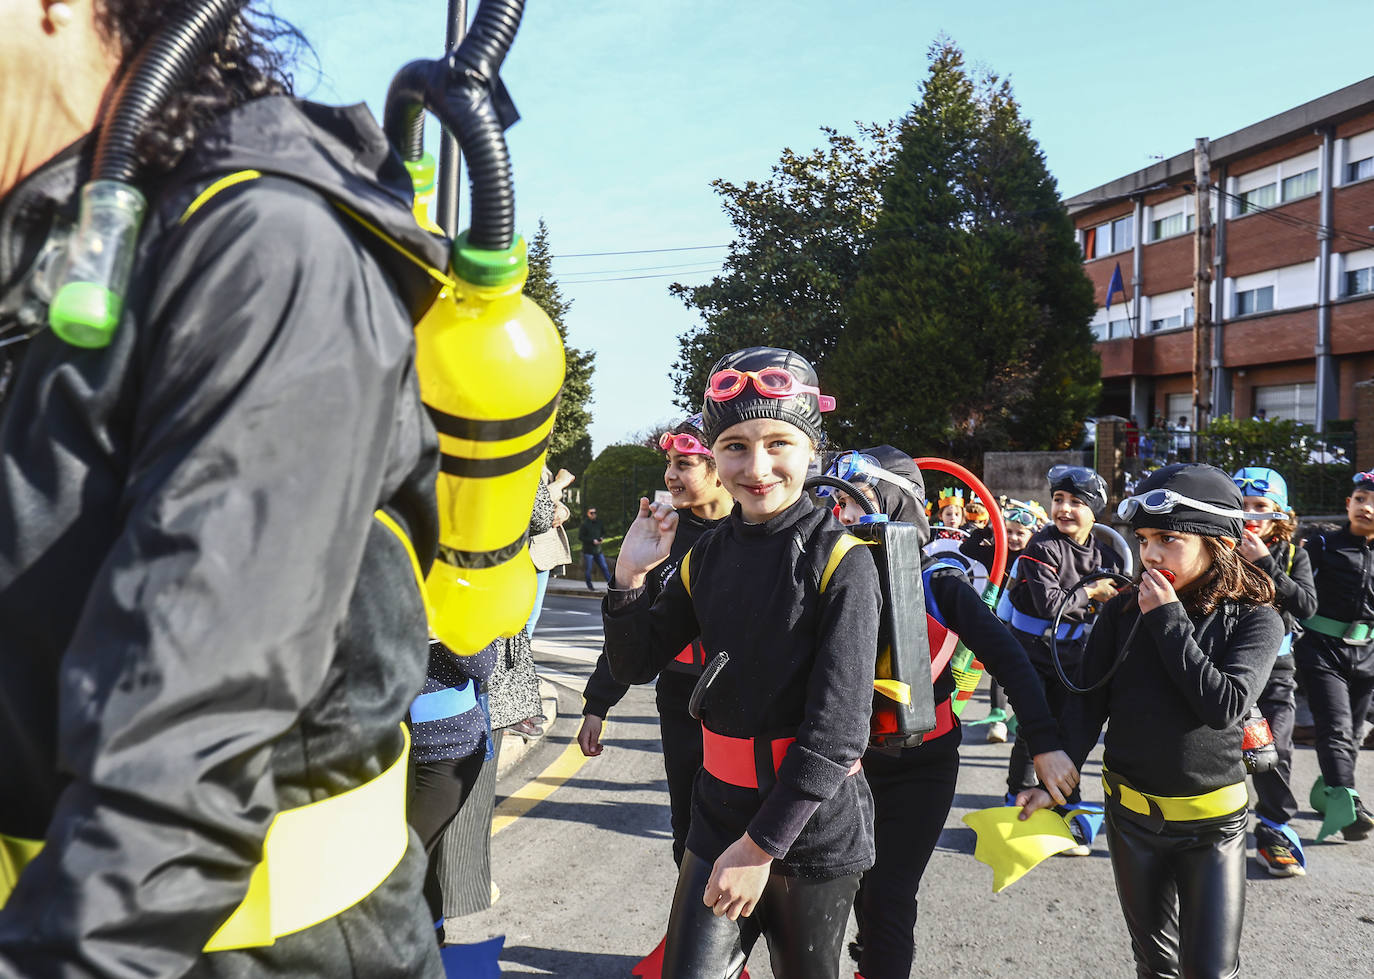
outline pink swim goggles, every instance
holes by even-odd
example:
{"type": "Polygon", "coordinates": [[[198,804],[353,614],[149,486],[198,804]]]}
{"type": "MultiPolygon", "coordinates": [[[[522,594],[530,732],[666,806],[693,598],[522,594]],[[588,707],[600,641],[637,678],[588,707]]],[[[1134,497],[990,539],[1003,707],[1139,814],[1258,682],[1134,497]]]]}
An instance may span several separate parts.
{"type": "Polygon", "coordinates": [[[713,454],[695,435],[688,433],[678,433],[664,432],[659,439],[659,448],[666,452],[671,448],[682,455],[702,455],[713,458],[713,454]]]}
{"type": "Polygon", "coordinates": [[[835,398],[823,395],[817,387],[800,382],[786,369],[778,367],[768,367],[758,371],[741,371],[729,368],[718,371],[711,376],[705,396],[712,401],[722,402],[731,400],[743,392],[748,383],[752,382],[755,391],[765,397],[779,399],[805,394],[817,395],[821,412],[835,410],[835,398]]]}

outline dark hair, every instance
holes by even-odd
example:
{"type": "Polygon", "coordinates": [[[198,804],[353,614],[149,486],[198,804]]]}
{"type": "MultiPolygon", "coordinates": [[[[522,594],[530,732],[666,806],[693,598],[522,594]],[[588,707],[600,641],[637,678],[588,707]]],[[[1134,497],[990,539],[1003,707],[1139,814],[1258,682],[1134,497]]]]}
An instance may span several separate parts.
{"type": "MultiPolygon", "coordinates": [[[[232,21],[229,29],[203,60],[192,83],[174,95],[141,136],[138,146],[139,161],[147,174],[171,170],[194,145],[201,130],[218,114],[258,97],[292,93],[294,82],[289,70],[301,50],[309,50],[309,44],[294,26],[249,2],[232,21]],[[289,43],[279,47],[284,37],[289,43]]],[[[127,67],[140,49],[174,11],[197,0],[96,0],[95,15],[98,29],[119,54],[122,67],[127,67]]]]}
{"type": "MultiPolygon", "coordinates": [[[[654,437],[654,446],[657,447],[661,439],[666,435],[689,434],[695,437],[705,446],[709,447],[704,433],[700,427],[687,420],[683,420],[656,433],[654,437]]],[[[711,472],[716,471],[716,461],[713,455],[705,455],[701,457],[711,472]]],[[[668,450],[663,450],[666,458],[668,450]]]]}
{"type": "Polygon", "coordinates": [[[1235,548],[1224,543],[1222,538],[1211,536],[1201,536],[1202,543],[1213,561],[1209,570],[1180,597],[1189,612],[1196,615],[1208,615],[1225,600],[1235,600],[1256,605],[1272,604],[1276,595],[1272,578],[1241,557],[1235,548]]]}

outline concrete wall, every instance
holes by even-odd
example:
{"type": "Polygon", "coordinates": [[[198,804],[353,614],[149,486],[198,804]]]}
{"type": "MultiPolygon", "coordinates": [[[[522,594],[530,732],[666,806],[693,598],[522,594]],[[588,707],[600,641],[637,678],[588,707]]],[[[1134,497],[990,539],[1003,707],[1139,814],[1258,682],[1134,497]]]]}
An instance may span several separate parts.
{"type": "Polygon", "coordinates": [[[1084,451],[1058,451],[1054,452],[989,452],[984,455],[984,481],[993,494],[1024,500],[1035,499],[1048,507],[1049,495],[1045,476],[1054,464],[1092,465],[1091,453],[1084,451]]]}

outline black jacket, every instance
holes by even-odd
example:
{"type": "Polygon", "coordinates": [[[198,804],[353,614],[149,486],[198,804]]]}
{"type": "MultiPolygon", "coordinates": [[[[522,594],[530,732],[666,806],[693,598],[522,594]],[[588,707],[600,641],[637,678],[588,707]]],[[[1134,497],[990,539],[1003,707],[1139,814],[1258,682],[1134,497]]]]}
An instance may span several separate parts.
{"type": "MultiPolygon", "coordinates": [[[[682,558],[703,535],[719,524],[720,520],[707,520],[697,516],[689,509],[678,510],[678,525],[668,558],[648,575],[645,584],[645,599],[652,604],[667,582],[677,573],[682,558]]],[[[604,648],[584,689],[584,706],[583,713],[605,718],[609,712],[627,693],[630,685],[618,682],[612,675],[608,658],[604,648]]],[[[684,690],[689,695],[703,664],[699,663],[690,667],[672,661],[658,681],[661,687],[669,673],[678,673],[690,678],[679,680],[676,676],[668,683],[677,690],[684,690]]],[[[699,642],[694,640],[698,660],[704,655],[699,642]]],[[[686,701],[682,699],[682,705],[685,710],[686,701]]]]}
{"type": "MultiPolygon", "coordinates": [[[[1224,603],[1196,638],[1193,630],[1206,620],[1190,618],[1181,603],[1173,602],[1146,613],[1123,664],[1105,687],[1085,696],[1069,696],[1061,724],[1069,755],[1080,770],[1108,718],[1103,765],[1139,791],[1170,797],[1198,795],[1244,780],[1246,774],[1241,749],[1243,720],[1267,681],[1283,631],[1282,621],[1272,607],[1224,603]]],[[[1134,589],[1107,601],[1089,637],[1078,681],[1087,686],[1106,673],[1140,614],[1134,589]]]]}
{"type": "Polygon", "coordinates": [[[584,554],[600,554],[603,546],[598,542],[605,537],[604,526],[601,519],[584,518],[579,530],[579,539],[584,554]]]}
{"type": "MultiPolygon", "coordinates": [[[[1057,721],[1050,713],[1042,683],[1030,664],[1022,647],[986,604],[961,572],[950,568],[935,570],[930,576],[930,593],[927,597],[945,623],[1005,689],[1018,717],[1020,737],[1026,738],[1032,755],[1062,749],[1057,721]]],[[[951,697],[955,686],[951,664],[947,664],[934,683],[934,697],[937,704],[951,697]]],[[[902,750],[904,754],[919,752],[922,746],[902,750]]]]}
{"type": "MultiPolygon", "coordinates": [[[[381,507],[402,525],[426,568],[436,548],[436,443],[414,381],[411,315],[433,297],[423,273],[344,216],[331,202],[343,203],[429,261],[443,265],[445,249],[410,219],[408,177],[364,106],[333,110],[277,97],[251,102],[219,118],[176,172],[144,187],[150,201],[123,320],[108,349],[80,351],[46,332],[0,353],[0,372],[12,371],[0,414],[0,833],[47,840],[0,914],[0,976],[62,977],[441,975],[418,886],[424,863],[412,854],[371,897],[328,922],[254,951],[202,954],[200,949],[243,897],[275,813],[341,793],[375,777],[397,758],[403,739],[400,724],[425,675],[428,629],[406,547],[372,514],[381,507]],[[265,174],[221,193],[183,223],[179,219],[198,193],[219,177],[249,167],[265,174]]],[[[21,275],[55,215],[68,215],[85,166],[80,146],[31,177],[0,203],[0,294],[21,275]]]]}
{"type": "Polygon", "coordinates": [[[1351,534],[1348,521],[1335,533],[1313,535],[1303,543],[1309,557],[1318,599],[1316,613],[1342,622],[1374,621],[1374,547],[1365,538],[1351,534]]]}
{"type": "Polygon", "coordinates": [[[738,508],[690,552],[690,597],[680,575],[670,578],[652,607],[641,592],[616,592],[608,596],[605,615],[606,651],[614,677],[625,683],[649,682],[690,641],[700,635],[708,659],[723,650],[730,652],[730,663],[716,678],[704,702],[705,723],[713,732],[735,738],[795,738],[778,769],[776,784],[763,792],[722,782],[702,770],[695,781],[688,849],[709,863],[745,833],[777,860],[780,873],[824,879],[867,869],[873,862],[872,799],[862,774],[847,774],[867,748],[881,601],[876,567],[866,548],[856,546],[841,560],[823,595],[818,592],[821,570],[843,528],[830,512],[805,497],[765,524],[745,524],[738,508]]]}
{"type": "MultiPolygon", "coordinates": [[[[1255,563],[1257,568],[1265,572],[1273,581],[1276,593],[1274,604],[1281,614],[1286,632],[1294,631],[1297,621],[1312,616],[1317,610],[1317,594],[1307,550],[1289,541],[1275,540],[1267,545],[1269,554],[1255,563]]],[[[1282,657],[1279,661],[1291,665],[1291,657],[1282,657]]]]}
{"type": "MultiPolygon", "coordinates": [[[[1121,560],[1114,550],[1101,544],[1094,536],[1081,546],[1052,524],[1035,533],[1021,553],[1015,576],[1007,586],[1009,601],[1020,612],[1052,622],[1057,608],[1071,587],[1092,571],[1101,570],[1121,571],[1121,560]]],[[[1012,627],[1013,631],[1033,663],[1048,670],[1050,658],[1048,643],[1043,638],[1012,627]]],[[[1083,588],[1075,592],[1066,607],[1061,621],[1065,624],[1083,623],[1088,619],[1091,600],[1083,588]]],[[[1061,641],[1058,648],[1067,663],[1076,663],[1084,642],[1080,640],[1061,641]]]]}

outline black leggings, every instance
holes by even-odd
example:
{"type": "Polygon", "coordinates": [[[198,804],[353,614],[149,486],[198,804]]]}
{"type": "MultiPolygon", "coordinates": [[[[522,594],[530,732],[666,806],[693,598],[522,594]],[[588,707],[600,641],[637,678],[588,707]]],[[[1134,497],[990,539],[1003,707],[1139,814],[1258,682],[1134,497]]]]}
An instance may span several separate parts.
{"type": "MultiPolygon", "coordinates": [[[[1290,785],[1296,686],[1292,665],[1288,663],[1281,667],[1275,666],[1257,703],[1272,732],[1279,761],[1272,771],[1252,775],[1257,800],[1256,811],[1258,815],[1277,824],[1285,824],[1297,815],[1299,808],[1290,785]]],[[[1272,831],[1257,829],[1257,836],[1272,835],[1272,831]]]]}
{"type": "MultiPolygon", "coordinates": [[[[1023,640],[1022,644],[1042,684],[1051,716],[1057,718],[1062,717],[1070,694],[1063,685],[1049,660],[1048,647],[1039,640],[1023,640]],[[1032,643],[1037,643],[1045,650],[1031,655],[1032,643]]],[[[1010,794],[1014,795],[1025,789],[1036,787],[1039,781],[1027,740],[1018,734],[1012,747],[1009,760],[1007,786],[1010,794]]],[[[1081,657],[1081,646],[1063,643],[1060,651],[1067,656],[1071,650],[1073,657],[1081,657]]],[[[1073,658],[1064,663],[1066,672],[1073,677],[1077,669],[1078,658],[1073,658]]],[[[1076,787],[1068,800],[1072,805],[1079,800],[1079,791],[1076,787]]],[[[1024,634],[1015,633],[1020,640],[1024,634]]]]}
{"type": "Polygon", "coordinates": [[[735,920],[716,916],[702,901],[713,865],[688,850],[684,853],[669,922],[661,979],[737,979],[760,934],[766,938],[773,972],[777,979],[838,979],[841,949],[858,881],[857,873],[823,881],[792,878],[773,873],[752,915],[735,920]]]}
{"type": "Polygon", "coordinates": [[[690,674],[666,671],[659,677],[656,701],[659,714],[662,750],[669,797],[674,861],[680,868],[690,823],[693,788],[696,776],[703,764],[702,723],[691,717],[687,710],[687,703],[696,680],[690,674]]]}
{"type": "Polygon", "coordinates": [[[442,889],[437,871],[438,857],[436,847],[445,830],[457,815],[472,790],[482,769],[485,753],[480,750],[466,758],[414,764],[407,820],[419,836],[429,858],[429,864],[424,883],[424,895],[434,922],[443,917],[442,889]]]}
{"type": "Polygon", "coordinates": [[[954,799],[958,772],[961,731],[957,726],[950,733],[895,757],[871,751],[864,756],[864,771],[874,798],[876,862],[862,877],[855,908],[862,951],[859,971],[865,979],[908,979],[914,959],[919,886],[954,799]]]}
{"type": "Polygon", "coordinates": [[[1295,644],[1294,657],[1313,716],[1317,754],[1322,776],[1328,786],[1340,786],[1355,789],[1356,763],[1360,747],[1357,736],[1374,697],[1374,644],[1358,647],[1350,646],[1338,639],[1308,632],[1295,644]]]}
{"type": "Polygon", "coordinates": [[[1239,950],[1245,905],[1246,810],[1223,819],[1201,823],[1165,823],[1162,833],[1151,830],[1109,804],[1105,824],[1119,899],[1129,933],[1140,979],[1230,979],[1239,975],[1239,950]]]}

